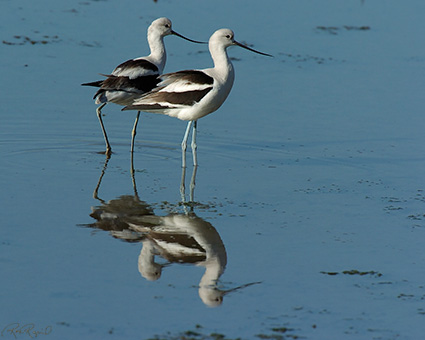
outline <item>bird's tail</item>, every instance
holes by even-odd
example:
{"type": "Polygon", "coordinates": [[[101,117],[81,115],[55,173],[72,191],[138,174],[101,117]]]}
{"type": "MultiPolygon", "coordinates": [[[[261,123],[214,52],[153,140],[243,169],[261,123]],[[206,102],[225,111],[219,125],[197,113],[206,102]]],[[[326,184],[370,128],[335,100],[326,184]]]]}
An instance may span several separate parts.
{"type": "Polygon", "coordinates": [[[101,81],[89,82],[91,83],[84,83],[80,85],[85,86],[101,87],[103,83],[103,80],[99,80],[101,81]]]}

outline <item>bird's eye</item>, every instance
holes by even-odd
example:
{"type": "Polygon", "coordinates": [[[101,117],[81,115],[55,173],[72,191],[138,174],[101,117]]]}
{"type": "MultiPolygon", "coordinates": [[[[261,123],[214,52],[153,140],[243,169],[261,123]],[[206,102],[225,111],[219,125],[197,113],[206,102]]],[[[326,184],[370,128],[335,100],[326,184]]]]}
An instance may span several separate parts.
{"type": "Polygon", "coordinates": [[[170,25],[169,24],[165,24],[166,29],[167,28],[170,28],[170,25]]]}

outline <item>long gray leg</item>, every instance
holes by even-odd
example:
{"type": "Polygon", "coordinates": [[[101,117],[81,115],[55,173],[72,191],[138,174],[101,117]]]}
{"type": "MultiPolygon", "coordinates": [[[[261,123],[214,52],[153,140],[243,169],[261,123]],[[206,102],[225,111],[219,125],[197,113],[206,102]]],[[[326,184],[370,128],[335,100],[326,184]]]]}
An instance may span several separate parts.
{"type": "Polygon", "coordinates": [[[189,212],[188,207],[189,207],[191,212],[193,212],[194,195],[195,187],[196,176],[197,170],[197,166],[194,166],[190,183],[190,185],[189,202],[186,202],[185,182],[186,172],[186,168],[182,166],[182,173],[180,187],[181,201],[183,204],[183,208],[186,214],[190,213],[189,212]]]}
{"type": "Polygon", "coordinates": [[[131,153],[135,152],[134,151],[134,148],[135,138],[137,131],[136,132],[137,128],[138,122],[139,121],[140,111],[137,112],[136,120],[135,120],[132,132],[131,149],[131,153]]]}
{"type": "Polygon", "coordinates": [[[181,144],[182,152],[182,166],[183,168],[186,167],[186,155],[187,141],[191,126],[193,122],[194,121],[189,121],[187,127],[181,144]]]}
{"type": "Polygon", "coordinates": [[[197,166],[194,166],[190,184],[190,197],[189,195],[190,202],[194,202],[194,196],[196,176],[197,170],[197,166]]]}
{"type": "Polygon", "coordinates": [[[197,147],[196,140],[197,124],[197,120],[195,120],[193,126],[192,137],[192,141],[191,146],[193,158],[193,164],[195,167],[198,166],[197,159],[197,147]]]}
{"type": "Polygon", "coordinates": [[[103,103],[96,109],[97,115],[101,126],[105,141],[106,145],[106,150],[105,154],[109,156],[112,152],[111,147],[109,143],[105,128],[104,127],[104,126],[101,115],[101,112],[102,108],[108,103],[103,103]]]}
{"type": "Polygon", "coordinates": [[[180,187],[180,192],[182,203],[185,203],[185,184],[186,168],[184,167],[182,167],[182,171],[180,187]]]}
{"type": "Polygon", "coordinates": [[[134,194],[136,200],[139,200],[139,196],[137,190],[136,182],[135,177],[134,160],[134,155],[132,151],[131,155],[131,159],[130,161],[131,163],[130,170],[132,181],[133,186],[134,194]]]}

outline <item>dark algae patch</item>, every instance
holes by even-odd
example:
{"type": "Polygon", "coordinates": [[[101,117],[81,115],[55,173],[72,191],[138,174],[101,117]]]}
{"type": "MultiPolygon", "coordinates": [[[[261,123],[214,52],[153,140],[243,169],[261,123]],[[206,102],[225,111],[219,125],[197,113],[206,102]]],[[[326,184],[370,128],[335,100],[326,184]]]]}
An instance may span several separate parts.
{"type": "Polygon", "coordinates": [[[368,276],[366,275],[377,277],[381,277],[382,275],[381,273],[374,271],[369,271],[349,270],[344,270],[346,271],[338,272],[331,272],[321,271],[320,273],[331,276],[334,276],[342,274],[345,275],[351,275],[368,276]]]}
{"type": "MultiPolygon", "coordinates": [[[[153,337],[146,340],[247,340],[249,338],[235,337],[227,337],[226,335],[219,333],[214,333],[204,334],[203,330],[203,326],[199,325],[195,325],[195,330],[189,330],[181,332],[177,334],[172,334],[169,332],[163,335],[156,335],[153,337]]],[[[271,339],[275,340],[294,339],[303,339],[294,333],[294,329],[286,327],[273,327],[270,331],[254,335],[251,337],[249,339],[271,339]]]]}
{"type": "Polygon", "coordinates": [[[32,45],[41,44],[43,45],[51,43],[59,42],[60,40],[58,36],[57,35],[51,36],[45,35],[40,38],[34,39],[36,38],[30,38],[29,36],[19,35],[15,35],[9,40],[3,40],[3,44],[8,45],[28,45],[26,44],[32,45]]]}
{"type": "Polygon", "coordinates": [[[275,327],[271,329],[272,333],[268,334],[264,333],[255,335],[257,338],[262,339],[285,340],[286,339],[299,339],[303,338],[297,335],[293,334],[294,329],[285,327],[275,327]]]}
{"type": "Polygon", "coordinates": [[[316,29],[317,32],[323,32],[328,33],[333,35],[337,35],[339,32],[346,31],[368,31],[371,29],[370,26],[353,26],[346,25],[342,26],[317,26],[316,29]]]}

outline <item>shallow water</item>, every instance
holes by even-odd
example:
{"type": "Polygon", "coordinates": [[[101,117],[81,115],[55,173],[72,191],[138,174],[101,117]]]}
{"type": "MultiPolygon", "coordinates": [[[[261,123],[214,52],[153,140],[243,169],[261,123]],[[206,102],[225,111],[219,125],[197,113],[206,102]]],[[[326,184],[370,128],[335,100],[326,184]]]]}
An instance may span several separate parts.
{"type": "MultiPolygon", "coordinates": [[[[227,338],[386,339],[420,339],[425,331],[424,181],[425,159],[423,151],[425,118],[423,114],[425,50],[421,37],[425,27],[423,2],[369,1],[276,1],[266,2],[242,1],[188,2],[79,1],[0,1],[0,28],[3,33],[0,48],[3,82],[0,131],[1,241],[0,326],[4,339],[29,338],[32,323],[40,338],[65,339],[148,339],[157,335],[170,340],[182,333],[199,340],[214,332],[227,338]],[[234,47],[229,52],[234,58],[236,81],[230,97],[219,111],[199,121],[197,171],[192,204],[190,200],[192,166],[187,167],[183,198],[180,143],[186,123],[165,117],[142,113],[138,130],[133,174],[129,148],[134,112],[120,112],[120,106],[106,105],[104,121],[114,153],[105,166],[104,143],[91,98],[94,92],[79,85],[94,80],[128,58],[146,54],[146,26],[159,15],[172,18],[175,31],[197,40],[206,40],[216,28],[229,27],[235,30],[236,39],[275,56],[272,60],[234,47]],[[171,239],[192,247],[192,254],[182,257],[164,251],[160,246],[171,239]]],[[[167,36],[168,61],[166,71],[211,66],[206,48],[167,36]]]]}

